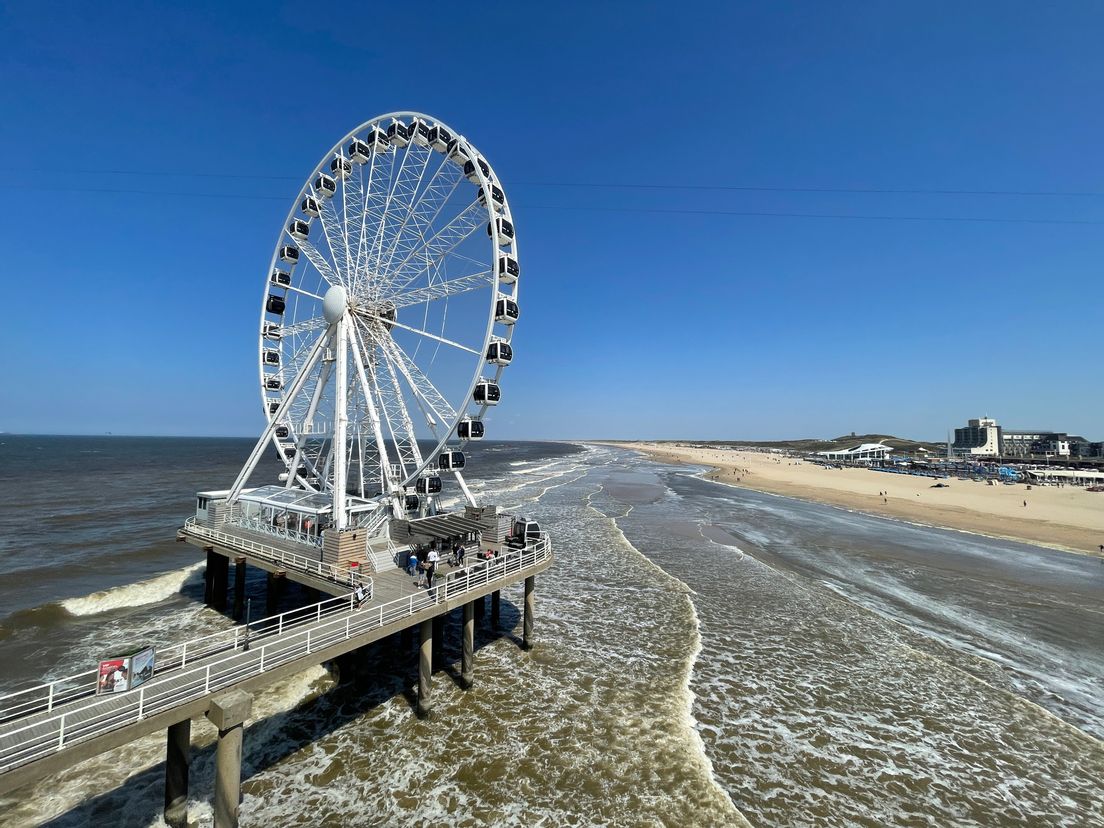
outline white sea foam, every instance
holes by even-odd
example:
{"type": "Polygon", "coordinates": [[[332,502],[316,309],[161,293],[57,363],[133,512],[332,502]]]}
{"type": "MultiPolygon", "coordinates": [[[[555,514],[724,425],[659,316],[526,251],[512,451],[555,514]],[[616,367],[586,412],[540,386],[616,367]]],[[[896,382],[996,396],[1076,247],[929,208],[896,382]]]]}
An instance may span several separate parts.
{"type": "Polygon", "coordinates": [[[66,611],[75,616],[93,615],[117,609],[157,603],[166,599],[177,593],[184,584],[201,570],[204,562],[199,562],[182,569],[168,572],[150,579],[93,593],[87,596],[62,600],[60,604],[66,611]]]}

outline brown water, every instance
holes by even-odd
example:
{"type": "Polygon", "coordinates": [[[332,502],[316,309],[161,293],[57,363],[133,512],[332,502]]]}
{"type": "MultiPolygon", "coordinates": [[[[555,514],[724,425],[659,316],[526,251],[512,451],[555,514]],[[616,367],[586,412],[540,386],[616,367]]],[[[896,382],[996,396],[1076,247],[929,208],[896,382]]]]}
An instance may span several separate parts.
{"type": "MultiPolygon", "coordinates": [[[[1104,719],[1104,566],[1087,558],[855,515],[836,509],[727,488],[610,448],[572,454],[526,443],[485,455],[483,486],[503,503],[538,518],[554,532],[557,563],[538,583],[538,648],[524,653],[514,639],[521,593],[504,595],[502,634],[479,630],[475,689],[462,692],[446,672],[435,675],[435,717],[417,721],[408,696],[417,674],[411,654],[370,647],[336,680],[320,668],[271,689],[257,701],[267,716],[245,734],[243,825],[739,825],[897,825],[1103,825],[1104,719]]],[[[61,668],[43,629],[66,634],[91,655],[108,630],[125,631],[156,622],[167,637],[231,623],[195,603],[198,572],[181,568],[196,559],[180,548],[182,567],[133,587],[112,587],[22,612],[0,624],[0,659],[36,650],[44,665],[61,668]]],[[[27,804],[0,803],[1,824],[158,824],[164,740],[150,738],[87,763],[37,788],[27,804]]],[[[212,733],[196,722],[191,811],[200,824],[211,824],[212,733]]],[[[459,659],[458,626],[449,625],[446,656],[459,659]]]]}

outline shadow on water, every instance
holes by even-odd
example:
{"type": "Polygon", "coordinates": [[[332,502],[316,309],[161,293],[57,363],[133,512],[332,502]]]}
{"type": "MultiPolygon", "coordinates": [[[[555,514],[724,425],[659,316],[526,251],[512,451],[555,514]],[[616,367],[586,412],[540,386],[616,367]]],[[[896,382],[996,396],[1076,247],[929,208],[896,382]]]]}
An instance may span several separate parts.
{"type": "MultiPolygon", "coordinates": [[[[245,789],[249,780],[400,695],[409,703],[412,716],[416,710],[418,674],[418,625],[411,628],[410,647],[404,647],[399,632],[351,652],[326,665],[337,684],[328,691],[290,709],[250,723],[243,740],[242,783],[245,789]]],[[[145,826],[159,819],[162,812],[165,765],[162,761],[128,778],[122,786],[96,795],[43,824],[56,828],[106,824],[145,826]],[[128,798],[135,789],[143,792],[136,802],[128,798]],[[119,808],[127,809],[120,820],[119,808]]],[[[476,616],[475,653],[502,639],[521,646],[523,640],[512,632],[521,621],[521,608],[504,598],[501,602],[499,630],[491,629],[489,606],[483,618],[476,616]]],[[[444,674],[459,687],[462,640],[461,610],[446,614],[442,663],[434,675],[444,674]]],[[[191,761],[193,776],[190,799],[210,799],[209,780],[197,791],[195,780],[197,766],[213,767],[216,742],[200,747],[192,746],[191,761]]]]}

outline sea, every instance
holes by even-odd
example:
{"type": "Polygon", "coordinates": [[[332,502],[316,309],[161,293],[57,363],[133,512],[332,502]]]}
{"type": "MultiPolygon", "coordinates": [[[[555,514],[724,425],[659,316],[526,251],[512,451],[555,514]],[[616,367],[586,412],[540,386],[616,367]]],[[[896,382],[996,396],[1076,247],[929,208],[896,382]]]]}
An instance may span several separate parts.
{"type": "MultiPolygon", "coordinates": [[[[459,624],[446,625],[446,669],[434,675],[434,715],[419,721],[413,711],[414,652],[392,641],[369,646],[341,664],[309,669],[258,694],[244,740],[242,826],[1104,826],[1104,562],[1093,557],[897,521],[709,482],[702,468],[667,465],[615,446],[546,442],[485,442],[470,452],[467,476],[479,500],[539,521],[554,537],[555,564],[536,580],[536,648],[519,647],[521,587],[504,590],[501,630],[477,627],[474,688],[458,686],[459,624]]],[[[167,644],[233,626],[233,620],[203,606],[201,552],[174,539],[199,490],[228,487],[252,445],[244,439],[0,436],[0,693],[84,670],[123,645],[167,644]]],[[[0,800],[1,826],[162,826],[164,736],[150,735],[0,800]]],[[[211,825],[215,730],[201,718],[193,723],[190,817],[199,826],[211,825]]],[[[253,607],[264,606],[262,572],[246,582],[253,607]]],[[[288,589],[287,606],[308,601],[298,589],[288,589]]]]}

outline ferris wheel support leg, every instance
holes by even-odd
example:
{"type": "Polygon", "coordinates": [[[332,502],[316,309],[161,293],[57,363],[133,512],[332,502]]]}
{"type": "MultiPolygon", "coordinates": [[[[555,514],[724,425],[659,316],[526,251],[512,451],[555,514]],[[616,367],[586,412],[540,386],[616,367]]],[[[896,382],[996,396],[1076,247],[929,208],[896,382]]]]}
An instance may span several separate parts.
{"type": "Polygon", "coordinates": [[[332,506],[334,526],[339,532],[347,527],[347,513],[345,508],[347,479],[347,453],[348,449],[346,438],[348,421],[347,402],[347,360],[348,354],[347,323],[347,314],[343,312],[341,317],[335,323],[336,354],[335,411],[335,425],[332,446],[334,461],[333,506],[332,506]]]}
{"type": "Polygon", "coordinates": [[[312,349],[305,366],[299,373],[291,387],[256,444],[245,465],[235,481],[227,498],[228,503],[234,503],[254,470],[266,446],[271,439],[276,427],[290,406],[292,399],[298,394],[318,359],[327,336],[323,334],[318,339],[312,349]]]}
{"type": "Polygon", "coordinates": [[[473,507],[477,505],[475,500],[463,477],[459,471],[455,471],[454,474],[457,481],[469,505],[473,507]]]}
{"type": "Polygon", "coordinates": [[[370,419],[380,458],[381,470],[381,481],[386,481],[388,492],[393,492],[396,487],[391,473],[390,464],[383,435],[379,413],[375,405],[373,395],[373,389],[368,379],[366,370],[358,347],[352,347],[352,351],[356,370],[363,389],[370,419]]]}

